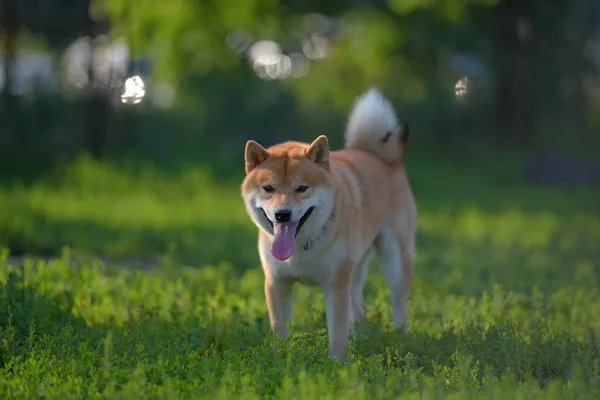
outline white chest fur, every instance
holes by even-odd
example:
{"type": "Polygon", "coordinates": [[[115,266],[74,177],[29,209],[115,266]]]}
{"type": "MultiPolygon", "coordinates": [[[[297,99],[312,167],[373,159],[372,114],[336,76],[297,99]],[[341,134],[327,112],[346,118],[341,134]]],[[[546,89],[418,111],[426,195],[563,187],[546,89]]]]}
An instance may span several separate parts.
{"type": "Polygon", "coordinates": [[[341,242],[329,243],[325,245],[321,242],[317,241],[311,241],[309,246],[298,246],[291,258],[285,261],[276,260],[271,253],[268,240],[261,239],[259,242],[259,252],[264,264],[265,274],[275,279],[287,279],[301,283],[310,286],[320,286],[328,283],[332,281],[335,272],[340,263],[346,256],[346,246],[341,242]]]}

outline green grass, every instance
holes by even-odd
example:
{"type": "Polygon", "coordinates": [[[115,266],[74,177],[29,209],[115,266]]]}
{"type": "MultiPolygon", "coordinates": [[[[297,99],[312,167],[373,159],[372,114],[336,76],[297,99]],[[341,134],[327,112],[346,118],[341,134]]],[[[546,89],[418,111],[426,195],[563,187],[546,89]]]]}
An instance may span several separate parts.
{"type": "Polygon", "coordinates": [[[368,324],[363,336],[349,344],[347,366],[328,360],[323,294],[297,285],[291,338],[283,342],[270,335],[256,248],[256,232],[245,215],[236,183],[216,184],[213,176],[202,169],[188,168],[179,176],[161,174],[153,170],[128,171],[83,159],[28,186],[13,185],[0,188],[0,244],[24,253],[52,253],[69,244],[62,258],[46,263],[27,256],[22,267],[9,267],[5,255],[0,262],[0,398],[305,398],[507,398],[599,398],[600,390],[599,334],[600,330],[600,224],[598,191],[540,189],[521,184],[511,158],[472,158],[456,162],[417,153],[407,161],[419,209],[418,250],[415,280],[408,308],[409,334],[391,332],[389,295],[375,261],[366,286],[368,324]],[[158,267],[147,271],[123,267],[121,261],[95,261],[93,254],[114,258],[158,258],[158,267]]]}

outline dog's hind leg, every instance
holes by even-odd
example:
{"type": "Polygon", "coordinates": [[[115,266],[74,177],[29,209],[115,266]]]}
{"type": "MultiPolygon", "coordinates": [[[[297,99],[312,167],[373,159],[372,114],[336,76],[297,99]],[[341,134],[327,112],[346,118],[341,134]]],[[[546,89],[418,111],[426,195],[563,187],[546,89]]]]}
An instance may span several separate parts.
{"type": "Polygon", "coordinates": [[[409,295],[413,269],[414,239],[411,235],[411,231],[402,230],[400,224],[395,223],[393,218],[390,222],[384,223],[375,241],[375,247],[377,252],[379,264],[384,276],[390,291],[392,306],[392,313],[393,329],[400,328],[406,330],[407,326],[406,315],[406,306],[409,295]]]}

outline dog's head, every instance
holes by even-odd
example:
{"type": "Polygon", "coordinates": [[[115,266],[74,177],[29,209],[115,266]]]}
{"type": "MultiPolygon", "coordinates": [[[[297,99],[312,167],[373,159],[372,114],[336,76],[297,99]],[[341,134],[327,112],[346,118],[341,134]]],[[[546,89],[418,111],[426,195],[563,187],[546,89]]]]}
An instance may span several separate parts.
{"type": "Polygon", "coordinates": [[[320,136],[310,144],[295,142],[288,142],[279,144],[266,149],[256,142],[251,140],[247,142],[245,152],[245,165],[246,175],[241,188],[247,211],[253,222],[262,230],[273,238],[271,249],[273,256],[281,261],[291,257],[295,249],[296,242],[318,234],[332,212],[334,201],[334,193],[331,183],[331,177],[329,165],[329,144],[326,136],[320,136]]]}

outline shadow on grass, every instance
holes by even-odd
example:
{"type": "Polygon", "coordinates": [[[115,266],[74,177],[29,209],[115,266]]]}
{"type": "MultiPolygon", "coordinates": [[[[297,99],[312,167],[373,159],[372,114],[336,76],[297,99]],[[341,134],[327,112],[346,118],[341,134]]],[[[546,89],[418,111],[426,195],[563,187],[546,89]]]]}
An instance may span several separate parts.
{"type": "Polygon", "coordinates": [[[57,337],[66,333],[65,328],[73,330],[83,340],[101,339],[101,333],[88,327],[83,319],[72,316],[73,298],[70,292],[64,291],[57,293],[44,293],[27,284],[23,268],[20,268],[21,272],[9,271],[5,280],[0,287],[0,368],[2,368],[9,359],[21,356],[27,358],[27,354],[40,347],[38,340],[44,336],[48,338],[57,337]]]}
{"type": "Polygon", "coordinates": [[[554,332],[541,321],[536,322],[526,329],[520,328],[511,320],[495,321],[487,330],[475,325],[467,326],[462,332],[444,331],[435,335],[430,335],[423,332],[405,334],[393,332],[384,332],[372,326],[366,329],[363,337],[353,343],[354,349],[360,357],[378,356],[382,367],[397,368],[407,371],[420,371],[426,375],[441,375],[452,381],[453,369],[466,362],[471,370],[466,372],[474,378],[480,379],[485,375],[491,374],[497,377],[513,373],[518,381],[533,377],[543,386],[555,379],[570,380],[574,365],[582,366],[586,380],[595,376],[598,368],[596,360],[600,350],[594,330],[590,328],[584,339],[578,338],[567,331],[554,332]]]}
{"type": "Polygon", "coordinates": [[[198,266],[228,262],[233,264],[241,271],[259,264],[256,247],[257,235],[254,228],[233,223],[216,226],[205,226],[192,221],[186,226],[156,227],[112,227],[96,221],[82,219],[74,220],[50,220],[44,216],[31,211],[20,217],[21,229],[13,229],[7,226],[0,227],[0,243],[4,243],[10,249],[13,256],[32,255],[44,256],[58,255],[64,246],[74,249],[83,256],[94,256],[125,260],[142,260],[150,264],[156,264],[161,257],[167,257],[170,262],[198,266]]]}
{"type": "Polygon", "coordinates": [[[54,363],[58,365],[74,361],[93,371],[105,362],[117,367],[132,369],[139,363],[151,365],[159,360],[195,355],[194,362],[209,351],[240,350],[260,344],[263,340],[263,332],[268,331],[268,320],[264,317],[252,322],[240,322],[234,315],[227,321],[187,315],[179,308],[175,307],[170,310],[167,319],[161,311],[143,302],[137,305],[125,304],[130,317],[124,321],[118,322],[114,318],[108,318],[105,323],[96,323],[81,315],[77,316],[74,311],[90,300],[84,297],[78,299],[67,280],[62,284],[63,288],[57,290],[56,281],[46,292],[42,290],[43,282],[27,283],[27,269],[31,267],[7,268],[4,281],[0,286],[0,370],[9,364],[7,372],[28,362],[54,363]],[[148,350],[140,351],[140,346],[148,350]]]}
{"type": "MultiPolygon", "coordinates": [[[[130,166],[82,159],[52,171],[31,188],[0,187],[0,244],[9,247],[14,254],[57,255],[65,245],[87,254],[106,258],[151,260],[166,256],[179,263],[198,265],[229,261],[240,271],[258,265],[256,230],[248,218],[243,217],[243,205],[237,188],[242,178],[240,166],[233,183],[225,183],[211,175],[219,166],[208,162],[219,155],[209,153],[201,168],[178,166],[167,171],[156,166],[146,171],[142,165],[130,166]],[[198,202],[212,215],[203,222],[194,201],[198,202]],[[133,222],[127,221],[128,215],[136,214],[133,222]],[[70,214],[65,203],[77,210],[70,214]],[[110,207],[122,200],[122,207],[110,207]]],[[[423,143],[407,157],[408,173],[418,206],[418,236],[419,271],[437,270],[437,277],[463,272],[468,280],[471,266],[486,279],[500,278],[505,275],[504,263],[510,268],[530,268],[531,252],[519,243],[544,234],[545,229],[579,214],[596,216],[600,191],[540,189],[525,185],[519,178],[519,169],[505,156],[480,155],[467,159],[454,159],[423,143]],[[507,245],[496,245],[512,235],[517,238],[507,245]],[[522,215],[510,215],[511,209],[522,215]],[[502,224],[503,215],[510,217],[502,224]]],[[[559,239],[552,239],[534,249],[539,258],[532,263],[542,265],[541,259],[547,258],[551,264],[570,264],[576,256],[563,257],[559,239]]],[[[584,243],[579,261],[588,262],[591,246],[584,230],[579,233],[571,228],[572,241],[584,243]]],[[[241,146],[238,156],[243,157],[241,146]]]]}
{"type": "MultiPolygon", "coordinates": [[[[593,229],[593,223],[587,227],[565,219],[550,219],[549,226],[544,218],[530,218],[522,221],[519,216],[501,215],[494,217],[480,213],[459,216],[442,213],[436,215],[423,213],[417,239],[416,279],[434,293],[437,286],[446,293],[476,295],[496,284],[501,284],[508,290],[530,293],[533,284],[543,290],[557,290],[572,284],[593,285],[600,281],[600,269],[595,261],[600,255],[593,229]]],[[[5,225],[0,227],[0,243],[6,243],[13,255],[32,254],[44,255],[57,253],[65,246],[69,246],[85,259],[100,257],[112,264],[126,266],[131,261],[139,261],[149,267],[165,262],[175,265],[201,266],[229,262],[240,276],[248,269],[258,268],[260,264],[257,251],[257,233],[251,224],[244,225],[233,223],[216,226],[207,226],[190,221],[190,225],[149,228],[114,227],[90,220],[49,220],[44,216],[30,212],[20,217],[20,229],[15,229],[5,225]]],[[[380,275],[377,264],[370,267],[380,275]]]]}

